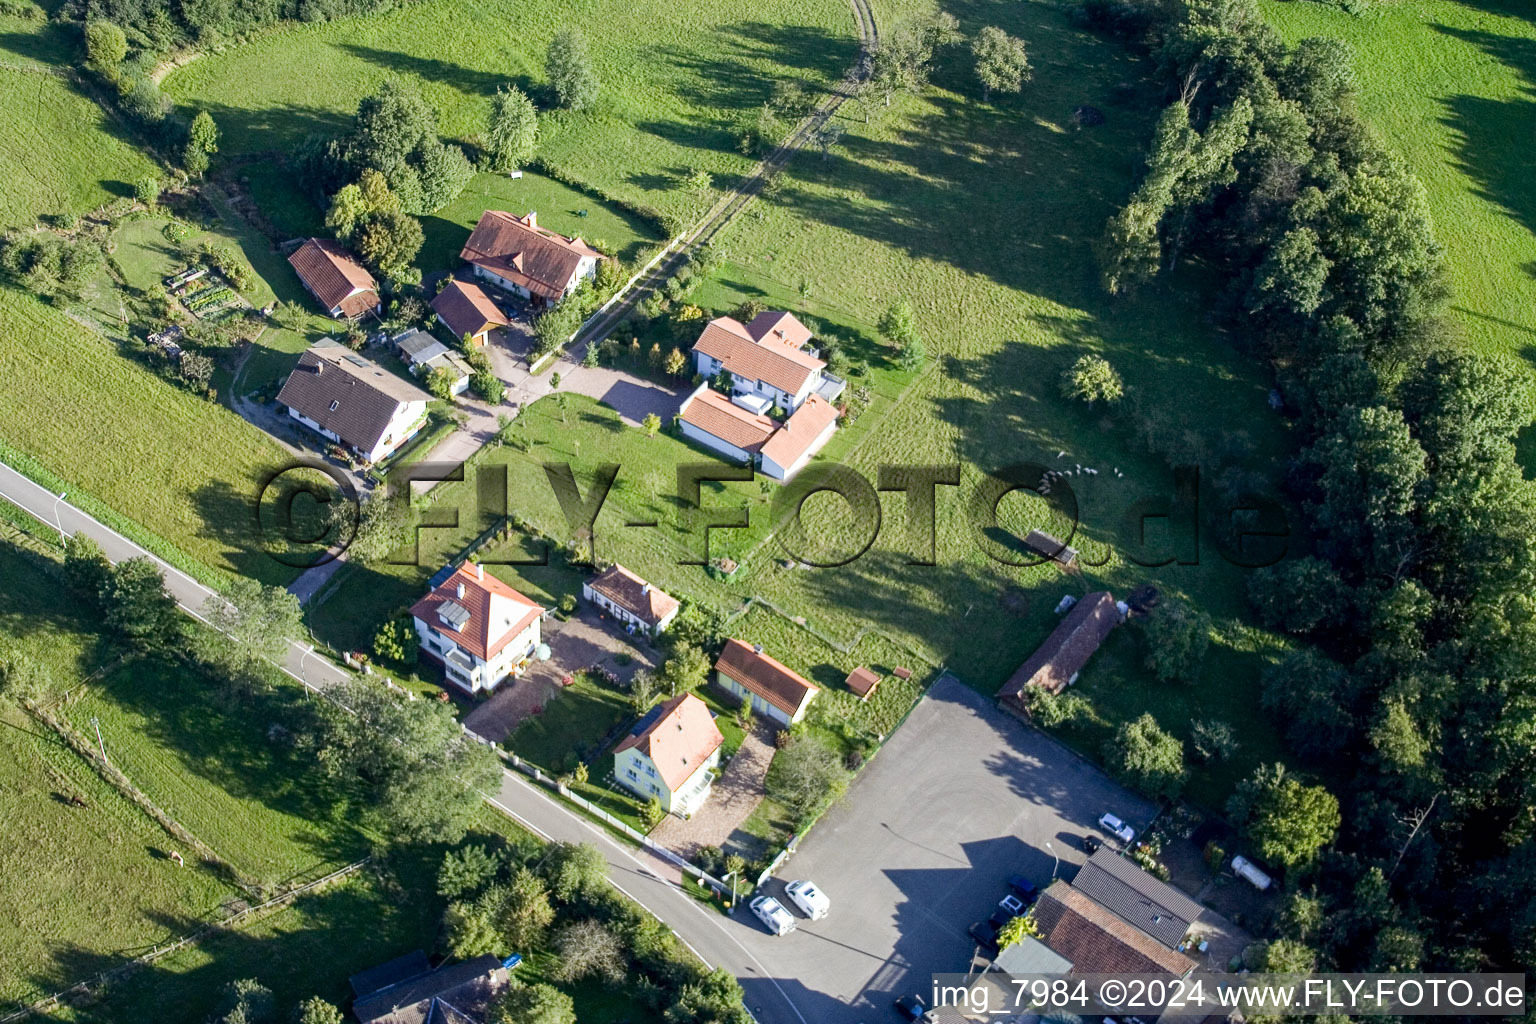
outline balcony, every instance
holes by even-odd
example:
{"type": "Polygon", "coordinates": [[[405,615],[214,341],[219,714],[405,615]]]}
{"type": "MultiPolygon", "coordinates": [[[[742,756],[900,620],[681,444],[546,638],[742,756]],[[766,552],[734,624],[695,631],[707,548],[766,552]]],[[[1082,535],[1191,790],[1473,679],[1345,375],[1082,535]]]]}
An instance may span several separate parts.
{"type": "Polygon", "coordinates": [[[847,382],[843,379],[829,373],[823,372],[820,382],[813,393],[819,396],[828,402],[834,404],[846,388],[847,382]]]}

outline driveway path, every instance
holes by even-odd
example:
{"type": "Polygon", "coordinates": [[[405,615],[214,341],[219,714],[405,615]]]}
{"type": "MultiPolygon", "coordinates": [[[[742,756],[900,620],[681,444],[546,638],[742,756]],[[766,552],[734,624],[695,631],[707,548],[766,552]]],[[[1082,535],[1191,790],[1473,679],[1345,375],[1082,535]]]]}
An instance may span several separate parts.
{"type": "Polygon", "coordinates": [[[701,846],[714,846],[724,848],[732,835],[751,814],[764,797],[766,776],[774,754],[772,739],[776,727],[761,721],[744,738],[742,743],[714,784],[702,809],[687,820],[669,815],[649,836],[680,856],[691,859],[701,846]]]}

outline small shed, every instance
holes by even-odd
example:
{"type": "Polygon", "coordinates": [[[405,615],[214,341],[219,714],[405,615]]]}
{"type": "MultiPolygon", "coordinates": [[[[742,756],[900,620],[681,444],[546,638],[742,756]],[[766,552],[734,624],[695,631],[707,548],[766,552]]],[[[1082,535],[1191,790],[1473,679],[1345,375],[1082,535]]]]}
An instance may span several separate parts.
{"type": "Polygon", "coordinates": [[[867,666],[860,666],[848,675],[845,681],[846,687],[862,700],[867,700],[880,682],[880,676],[867,666]]]}
{"type": "Polygon", "coordinates": [[[1041,530],[1032,529],[1025,539],[1024,544],[1030,550],[1054,561],[1064,568],[1069,568],[1074,565],[1078,556],[1077,550],[1069,546],[1063,541],[1041,530]]]}

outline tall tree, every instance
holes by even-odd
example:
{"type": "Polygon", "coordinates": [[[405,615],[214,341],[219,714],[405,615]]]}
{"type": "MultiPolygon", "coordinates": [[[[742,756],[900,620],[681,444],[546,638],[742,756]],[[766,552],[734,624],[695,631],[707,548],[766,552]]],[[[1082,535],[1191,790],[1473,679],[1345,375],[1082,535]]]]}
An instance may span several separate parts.
{"type": "Polygon", "coordinates": [[[167,649],[181,636],[182,622],[175,600],[166,589],[163,575],[156,563],[148,557],[136,557],[117,563],[108,578],[101,598],[105,623],[134,649],[147,652],[167,649]]]}
{"type": "Polygon", "coordinates": [[[371,802],[374,815],[385,830],[402,839],[457,842],[482,806],[481,793],[492,788],[500,777],[499,762],[487,747],[466,737],[450,709],[436,702],[400,700],[380,686],[350,681],[335,694],[338,703],[321,702],[320,729],[307,740],[317,761],[335,777],[353,783],[371,802]]]}
{"type": "Polygon", "coordinates": [[[504,85],[493,95],[487,122],[487,152],[494,170],[505,172],[523,166],[531,159],[536,149],[538,128],[537,113],[530,99],[515,86],[504,85]]]}
{"type": "Polygon", "coordinates": [[[492,1007],[489,1018],[490,1024],[578,1024],[572,998],[549,984],[538,983],[532,985],[516,984],[509,988],[492,1007]]]}
{"type": "Polygon", "coordinates": [[[1250,778],[1240,783],[1227,805],[1229,817],[1254,844],[1259,858],[1289,868],[1309,864],[1336,836],[1341,821],[1338,800],[1322,786],[1307,786],[1288,773],[1282,764],[1259,766],[1250,778]]]}
{"type": "Polygon", "coordinates": [[[225,595],[212,595],[203,605],[203,615],[214,627],[229,636],[247,657],[279,661],[293,639],[304,635],[302,609],[296,596],[277,586],[264,587],[258,582],[246,577],[234,577],[225,595]]]}
{"type": "Polygon", "coordinates": [[[551,40],[546,57],[546,72],[558,104],[562,108],[579,111],[588,108],[595,101],[600,85],[587,49],[585,38],[577,28],[570,27],[562,30],[551,40]]]}
{"type": "Polygon", "coordinates": [[[1123,723],[1105,747],[1105,756],[1117,774],[1135,788],[1149,795],[1171,800],[1179,794],[1187,777],[1182,743],[1161,728],[1151,714],[1147,713],[1132,721],[1123,723]]]}
{"type": "Polygon", "coordinates": [[[975,61],[975,72],[983,88],[983,101],[988,101],[993,90],[1018,94],[1032,73],[1027,58],[1025,43],[994,26],[987,26],[982,29],[972,42],[971,50],[975,61]]]}

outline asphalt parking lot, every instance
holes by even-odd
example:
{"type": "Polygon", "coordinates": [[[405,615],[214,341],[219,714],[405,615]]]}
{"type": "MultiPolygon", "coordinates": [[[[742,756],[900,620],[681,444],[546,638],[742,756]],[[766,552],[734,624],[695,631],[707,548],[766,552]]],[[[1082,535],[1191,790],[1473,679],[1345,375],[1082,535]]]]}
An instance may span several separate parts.
{"type": "Polygon", "coordinates": [[[762,980],[744,979],[748,1008],[792,1002],[805,1024],[867,1024],[898,1019],[891,1002],[900,995],[929,991],[931,973],[965,971],[974,949],[967,928],[990,915],[1013,873],[1022,873],[1043,888],[1055,871],[1069,880],[1085,858],[1080,842],[1086,833],[1105,838],[1095,822],[1110,810],[1141,831],[1153,817],[1154,806],[1124,789],[1067,750],[1001,712],[993,702],[948,676],[940,680],[830,813],[820,823],[764,890],[785,902],[783,883],[804,877],[813,880],[830,896],[831,914],[815,923],[798,916],[797,931],[773,938],[744,907],[729,928],[761,970],[762,980]]]}

